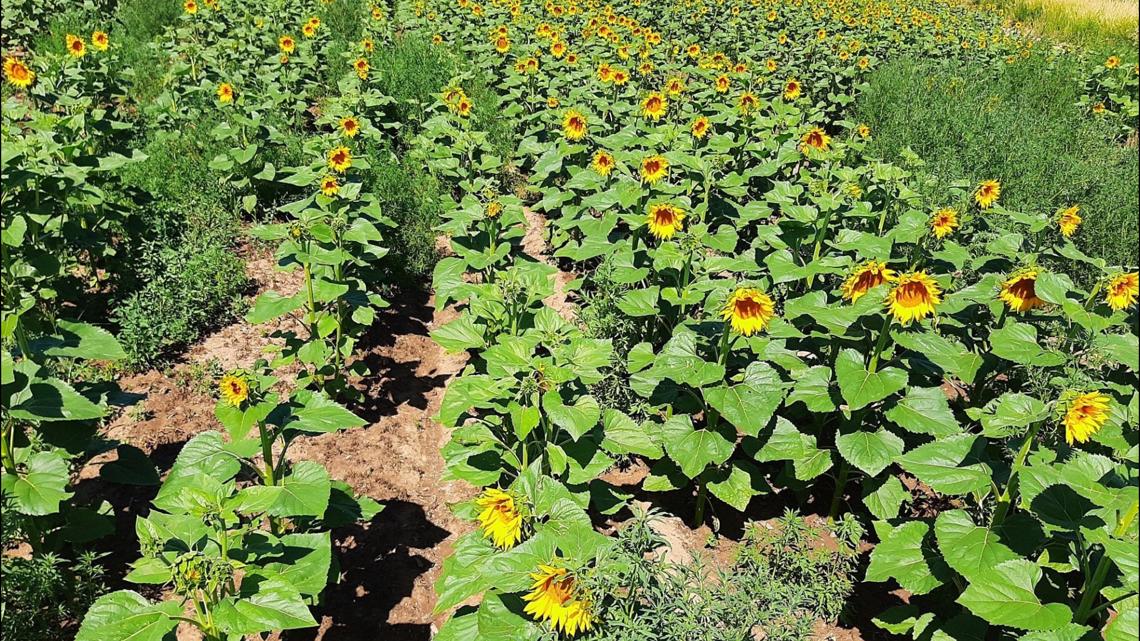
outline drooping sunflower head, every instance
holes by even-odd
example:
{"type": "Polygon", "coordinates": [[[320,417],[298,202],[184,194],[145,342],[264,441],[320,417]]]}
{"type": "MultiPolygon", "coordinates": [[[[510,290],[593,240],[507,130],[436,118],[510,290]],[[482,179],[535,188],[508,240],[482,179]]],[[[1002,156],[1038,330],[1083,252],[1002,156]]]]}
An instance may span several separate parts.
{"type": "Polygon", "coordinates": [[[761,290],[754,288],[741,287],[736,289],[728,298],[721,312],[721,318],[730,323],[733,331],[747,337],[764,330],[770,323],[775,316],[775,308],[774,303],[770,296],[761,290]]]}
{"type": "Polygon", "coordinates": [[[572,142],[582,140],[587,135],[588,127],[588,121],[585,115],[574,109],[570,109],[564,115],[562,124],[563,134],[566,139],[572,142]]]}
{"type": "Polygon", "coordinates": [[[99,51],[106,51],[109,47],[109,36],[105,31],[97,30],[92,33],[91,39],[91,43],[94,48],[99,51]]]}
{"type": "Polygon", "coordinates": [[[331,197],[337,194],[340,189],[340,185],[336,177],[331,175],[323,177],[320,182],[320,192],[326,196],[331,197]]]}
{"type": "Polygon", "coordinates": [[[18,88],[26,88],[35,80],[35,73],[26,63],[19,59],[12,56],[9,56],[4,59],[3,69],[6,80],[12,85],[18,88]]]}
{"type": "Polygon", "coordinates": [[[86,45],[83,39],[73,34],[67,34],[65,39],[66,41],[66,48],[70,56],[78,58],[85,56],[86,52],[86,45]]]}
{"type": "Polygon", "coordinates": [[[474,501],[481,510],[478,517],[484,537],[490,539],[495,546],[501,549],[509,549],[518,543],[522,538],[523,516],[513,495],[496,488],[488,488],[474,501]]]}
{"type": "Polygon", "coordinates": [[[905,325],[915,321],[919,321],[935,313],[935,307],[941,303],[941,290],[935,280],[923,271],[899,274],[887,298],[886,304],[889,312],[895,320],[905,325]]]}
{"type": "Polygon", "coordinates": [[[231,84],[223,82],[218,85],[216,92],[218,101],[222,103],[231,103],[234,98],[234,90],[231,84]]]}
{"type": "Polygon", "coordinates": [[[223,401],[232,406],[237,407],[247,400],[249,396],[249,385],[247,380],[243,376],[232,374],[227,374],[221,378],[218,384],[219,394],[223,401]]]}
{"type": "Polygon", "coordinates": [[[855,302],[869,291],[874,288],[885,283],[892,282],[897,278],[896,272],[888,267],[886,263],[870,260],[857,268],[845,281],[841,288],[843,298],[848,301],[855,302]]]}
{"type": "Polygon", "coordinates": [[[831,138],[824,130],[819,127],[813,127],[801,136],[801,151],[808,153],[812,151],[825,152],[830,148],[831,138]]]}
{"type": "Polygon", "coordinates": [[[802,92],[802,87],[799,81],[795,78],[791,78],[785,82],[783,95],[785,99],[793,101],[799,98],[802,92]]]}
{"type": "Polygon", "coordinates": [[[668,175],[669,162],[665,157],[658,155],[653,155],[644,158],[641,164],[640,171],[643,182],[653,185],[668,175]]]}
{"type": "Polygon", "coordinates": [[[957,212],[954,208],[947,207],[938,210],[932,214],[929,223],[933,235],[939,239],[943,239],[959,227],[959,222],[957,212]]]}
{"type": "Polygon", "coordinates": [[[337,146],[329,151],[327,155],[327,163],[329,168],[339,173],[344,173],[352,164],[352,155],[350,150],[344,146],[337,146]]]}
{"type": "Polygon", "coordinates": [[[658,203],[648,205],[646,217],[646,224],[650,232],[659,239],[667,240],[683,229],[683,221],[686,214],[678,207],[665,203],[658,203]]]}
{"type": "Polygon", "coordinates": [[[1035,267],[1025,267],[1018,270],[1002,283],[998,298],[1004,302],[1011,311],[1022,313],[1044,306],[1045,302],[1036,295],[1035,286],[1040,271],[1035,267]]]}
{"type": "Polygon", "coordinates": [[[278,42],[280,50],[285,53],[293,53],[295,49],[296,45],[294,38],[289,35],[282,35],[278,42]]]}
{"type": "Polygon", "coordinates": [[[704,116],[700,116],[691,123],[690,127],[691,133],[694,138],[699,140],[704,138],[709,133],[711,126],[709,119],[704,116]]]}
{"type": "Polygon", "coordinates": [[[666,112],[668,105],[668,101],[664,95],[660,93],[654,92],[646,96],[643,100],[641,106],[641,113],[643,117],[657,122],[666,112]]]}
{"type": "Polygon", "coordinates": [[[1130,273],[1121,273],[1111,278],[1106,285],[1105,301],[1111,309],[1118,311],[1123,310],[1135,304],[1140,296],[1140,272],[1132,272],[1130,273]]]}
{"type": "Polygon", "coordinates": [[[1082,217],[1079,214],[1080,209],[1079,205],[1074,205],[1059,212],[1057,216],[1057,225],[1062,234],[1065,238],[1069,238],[1074,235],[1083,221],[1082,217]]]}
{"type": "Polygon", "coordinates": [[[348,116],[341,119],[339,125],[343,134],[351,138],[356,136],[360,130],[360,123],[354,116],[348,116]]]}
{"type": "Polygon", "coordinates": [[[592,169],[601,176],[608,176],[615,165],[615,159],[607,150],[599,150],[594,153],[591,164],[592,169]]]}
{"type": "Polygon", "coordinates": [[[1067,398],[1063,397],[1060,405],[1064,414],[1063,421],[1067,443],[1071,445],[1075,443],[1085,443],[1103,427],[1110,415],[1110,401],[1109,397],[1098,391],[1084,393],[1072,394],[1067,398]]]}
{"type": "Polygon", "coordinates": [[[529,593],[522,597],[527,603],[523,611],[539,621],[550,621],[553,628],[570,637],[592,628],[594,621],[592,602],[583,592],[574,575],[569,572],[562,560],[556,558],[549,564],[539,564],[537,572],[530,574],[534,582],[529,593]]]}
{"type": "Polygon", "coordinates": [[[983,209],[987,209],[993,206],[997,202],[1001,195],[1001,183],[995,180],[986,180],[979,184],[974,193],[974,199],[976,204],[983,209]]]}

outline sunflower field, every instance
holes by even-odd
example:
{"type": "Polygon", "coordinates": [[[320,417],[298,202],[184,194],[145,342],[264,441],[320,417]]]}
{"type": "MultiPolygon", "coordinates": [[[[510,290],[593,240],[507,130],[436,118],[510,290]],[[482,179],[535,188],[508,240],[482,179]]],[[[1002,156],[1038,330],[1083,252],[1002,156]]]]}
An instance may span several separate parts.
{"type": "MultiPolygon", "coordinates": [[[[888,65],[920,60],[983,74],[1060,73],[1076,98],[1061,107],[1117,159],[1125,181],[1136,173],[1140,70],[1135,40],[1109,52],[1051,40],[990,5],[960,0],[137,0],[3,0],[2,443],[4,638],[94,641],[349,639],[468,641],[746,641],[754,639],[1137,640],[1140,623],[1140,337],[1136,194],[1094,192],[1094,182],[1055,186],[1046,205],[1016,192],[1030,181],[975,162],[970,177],[935,173],[941,159],[884,152],[877,137],[904,118],[863,119],[865,95],[888,65]],[[343,622],[386,621],[411,593],[383,565],[394,550],[433,548],[427,598],[412,598],[419,627],[343,622]],[[436,541],[418,544],[400,515],[410,491],[446,506],[450,526],[436,541]],[[391,451],[355,434],[380,432],[417,411],[391,451]],[[397,492],[390,481],[419,457],[439,464],[397,492]],[[363,587],[338,588],[363,575],[391,600],[369,600],[363,587]],[[410,367],[398,368],[390,350],[415,339],[410,367]],[[1110,252],[1090,228],[1125,237],[1110,252]],[[455,365],[445,376],[422,371],[427,360],[455,365]]],[[[984,87],[977,119],[1004,108],[999,90],[984,87]]],[[[954,75],[945,89],[968,103],[968,82],[954,75]]],[[[895,102],[894,113],[934,112],[895,102]]]]}

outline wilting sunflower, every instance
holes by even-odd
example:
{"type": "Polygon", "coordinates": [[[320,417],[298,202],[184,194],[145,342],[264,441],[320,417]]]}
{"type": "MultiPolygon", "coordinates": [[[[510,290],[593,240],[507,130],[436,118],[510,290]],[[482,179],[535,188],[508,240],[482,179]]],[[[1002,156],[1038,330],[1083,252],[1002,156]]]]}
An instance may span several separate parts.
{"type": "Polygon", "coordinates": [[[35,72],[25,63],[21,60],[11,56],[4,59],[3,68],[4,74],[7,82],[18,88],[26,88],[35,80],[35,72]]]}
{"type": "Polygon", "coordinates": [[[939,239],[943,239],[959,227],[958,215],[955,209],[947,207],[940,209],[932,214],[929,223],[932,232],[935,237],[939,239]]]}
{"type": "Polygon", "coordinates": [[[915,321],[921,320],[935,313],[935,307],[941,303],[941,291],[937,283],[923,271],[899,274],[887,298],[886,303],[889,312],[894,319],[905,325],[915,321]]]}
{"type": "Polygon", "coordinates": [[[613,156],[605,150],[599,150],[594,153],[591,164],[591,168],[598,174],[602,176],[608,176],[616,164],[613,156]]]}
{"type": "Polygon", "coordinates": [[[643,182],[653,185],[668,175],[669,161],[661,155],[654,155],[644,158],[641,164],[640,171],[643,182]]]}
{"type": "Polygon", "coordinates": [[[710,130],[711,126],[709,119],[704,116],[700,116],[691,123],[690,127],[691,133],[694,138],[699,140],[704,138],[710,130]]]}
{"type": "Polygon", "coordinates": [[[678,207],[664,203],[650,204],[647,209],[646,222],[650,232],[659,239],[664,240],[670,239],[678,232],[682,230],[685,213],[678,207]]]}
{"type": "Polygon", "coordinates": [[[357,58],[353,63],[353,68],[357,75],[362,80],[367,79],[370,68],[369,62],[364,58],[357,58]]]}
{"type": "Polygon", "coordinates": [[[857,268],[845,281],[841,288],[843,298],[848,301],[855,302],[873,288],[885,283],[894,281],[897,277],[896,272],[888,267],[886,263],[870,260],[857,268]]]}
{"type": "Polygon", "coordinates": [[[67,34],[65,38],[66,40],[66,47],[69,55],[76,58],[80,58],[86,55],[86,45],[83,39],[72,34],[67,34]]]}
{"type": "Polygon", "coordinates": [[[827,151],[830,147],[831,137],[818,127],[813,127],[801,137],[801,150],[805,153],[812,151],[827,151]]]}
{"type": "Polygon", "coordinates": [[[358,120],[350,115],[340,120],[339,125],[343,134],[351,138],[356,136],[360,130],[360,124],[358,120]]]}
{"type": "Polygon", "coordinates": [[[564,137],[571,142],[575,142],[581,140],[587,135],[588,123],[586,116],[574,109],[570,109],[564,114],[562,126],[564,137]]]}
{"type": "Polygon", "coordinates": [[[281,51],[287,53],[293,53],[296,45],[294,38],[288,35],[282,35],[279,39],[278,43],[281,51]]]}
{"type": "Polygon", "coordinates": [[[107,33],[101,30],[97,30],[92,33],[91,39],[91,43],[94,48],[99,51],[106,51],[109,47],[109,37],[107,33]]]}
{"type": "Polygon", "coordinates": [[[333,170],[339,173],[344,173],[352,164],[352,156],[350,150],[344,146],[338,146],[329,151],[327,155],[327,165],[333,170]]]}
{"type": "Polygon", "coordinates": [[[475,501],[476,505],[483,509],[478,516],[484,537],[490,539],[495,546],[501,549],[508,549],[517,544],[522,538],[523,517],[516,505],[515,497],[496,488],[487,488],[475,501]]]}
{"type": "Polygon", "coordinates": [[[1057,223],[1062,235],[1066,238],[1072,237],[1076,232],[1083,221],[1082,217],[1079,214],[1080,209],[1079,205],[1074,205],[1059,212],[1057,218],[1057,223]]]}
{"type": "Polygon", "coordinates": [[[974,199],[977,205],[983,209],[987,209],[993,206],[1001,196],[1001,183],[995,180],[985,180],[976,189],[974,195],[974,199]]]}
{"type": "Polygon", "coordinates": [[[1118,311],[1123,310],[1135,304],[1140,296],[1140,273],[1136,272],[1118,274],[1109,280],[1106,287],[1105,301],[1111,309],[1118,311]]]}
{"type": "Polygon", "coordinates": [[[1002,283],[999,295],[999,299],[1005,303],[1011,311],[1022,313],[1044,306],[1045,302],[1036,295],[1035,288],[1036,281],[1039,275],[1039,270],[1035,267],[1025,267],[1018,270],[1002,283]]]}
{"type": "Polygon", "coordinates": [[[641,104],[641,113],[643,117],[657,122],[666,112],[668,105],[668,99],[662,94],[654,92],[645,97],[641,104]]]}
{"type": "Polygon", "coordinates": [[[336,177],[330,175],[322,178],[320,182],[320,192],[326,196],[331,197],[337,194],[340,189],[340,185],[336,177]]]}
{"type": "Polygon", "coordinates": [[[729,297],[724,306],[721,313],[722,319],[729,322],[732,330],[746,337],[762,331],[766,328],[775,316],[775,309],[774,302],[768,294],[756,288],[737,288],[729,297]]]}
{"type": "Polygon", "coordinates": [[[1102,428],[1109,418],[1110,410],[1110,398],[1100,392],[1093,392],[1081,393],[1071,397],[1067,402],[1063,421],[1067,443],[1071,445],[1075,443],[1085,443],[1102,428]]]}
{"type": "Polygon", "coordinates": [[[569,636],[573,636],[579,632],[591,629],[594,621],[590,602],[580,594],[575,578],[556,558],[550,565],[540,564],[537,572],[530,574],[534,582],[530,592],[522,598],[527,604],[523,611],[540,621],[549,620],[554,628],[569,636]]]}
{"type": "Polygon", "coordinates": [[[232,103],[234,96],[234,89],[230,83],[220,83],[216,91],[218,101],[222,103],[232,103]]]}
{"type": "Polygon", "coordinates": [[[800,97],[802,92],[802,87],[799,81],[795,78],[791,78],[785,82],[783,95],[786,100],[794,101],[800,97]]]}
{"type": "Polygon", "coordinates": [[[219,393],[222,399],[228,404],[235,407],[239,406],[249,398],[249,386],[245,378],[238,375],[227,374],[218,382],[219,393]]]}

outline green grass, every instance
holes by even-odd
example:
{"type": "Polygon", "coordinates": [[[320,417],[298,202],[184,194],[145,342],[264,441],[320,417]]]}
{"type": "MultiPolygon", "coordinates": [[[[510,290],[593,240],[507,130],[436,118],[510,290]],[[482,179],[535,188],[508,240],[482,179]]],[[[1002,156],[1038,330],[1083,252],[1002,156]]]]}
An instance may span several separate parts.
{"type": "Polygon", "coordinates": [[[857,104],[855,117],[871,126],[875,136],[869,152],[893,162],[909,147],[927,163],[922,169],[935,177],[929,194],[934,198],[956,179],[997,179],[1003,183],[1002,204],[1011,209],[1050,213],[1072,204],[1080,204],[1085,222],[1075,240],[1090,255],[1104,257],[1110,264],[1137,265],[1138,197],[1140,166],[1136,149],[1113,140],[1114,129],[1082,113],[1074,106],[1081,92],[1081,73],[1077,61],[1065,56],[1051,63],[1040,56],[1015,64],[992,68],[967,67],[933,61],[897,60],[876,71],[857,104]]]}
{"type": "Polygon", "coordinates": [[[1035,32],[1064,42],[1099,51],[1118,53],[1137,49],[1138,5],[1136,0],[997,0],[995,4],[1002,9],[1012,18],[1026,25],[1035,32]]]}

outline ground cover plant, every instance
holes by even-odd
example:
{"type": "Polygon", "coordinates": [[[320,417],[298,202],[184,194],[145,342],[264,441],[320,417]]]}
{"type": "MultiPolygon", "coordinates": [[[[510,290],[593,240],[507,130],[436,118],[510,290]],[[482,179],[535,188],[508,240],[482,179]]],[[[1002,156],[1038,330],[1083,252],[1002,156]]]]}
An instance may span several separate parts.
{"type": "MultiPolygon", "coordinates": [[[[394,520],[396,541],[372,557],[353,553],[393,512],[340,478],[376,475],[352,434],[385,428],[386,406],[425,405],[417,431],[439,424],[448,438],[429,445],[443,475],[415,482],[461,487],[449,508],[463,525],[448,540],[426,616],[438,641],[818,638],[820,625],[855,624],[864,638],[1124,640],[1137,638],[1138,432],[1137,205],[1137,52],[1055,42],[997,8],[947,0],[680,0],[667,2],[571,0],[305,0],[130,0],[69,4],[4,0],[1,483],[4,519],[5,617],[27,617],[35,634],[76,640],[316,638],[330,630],[328,599],[351,574],[369,574],[413,530],[394,520]],[[120,436],[121,417],[148,412],[133,375],[155,378],[204,336],[228,327],[255,348],[182,374],[209,380],[209,417],[168,455],[120,436]],[[422,320],[423,343],[450,354],[455,376],[400,369],[376,352],[422,320]],[[334,460],[312,455],[314,443],[343,444],[334,460]],[[418,398],[421,385],[440,385],[438,403],[418,398]]],[[[382,465],[406,465],[403,449],[382,465]]]]}

